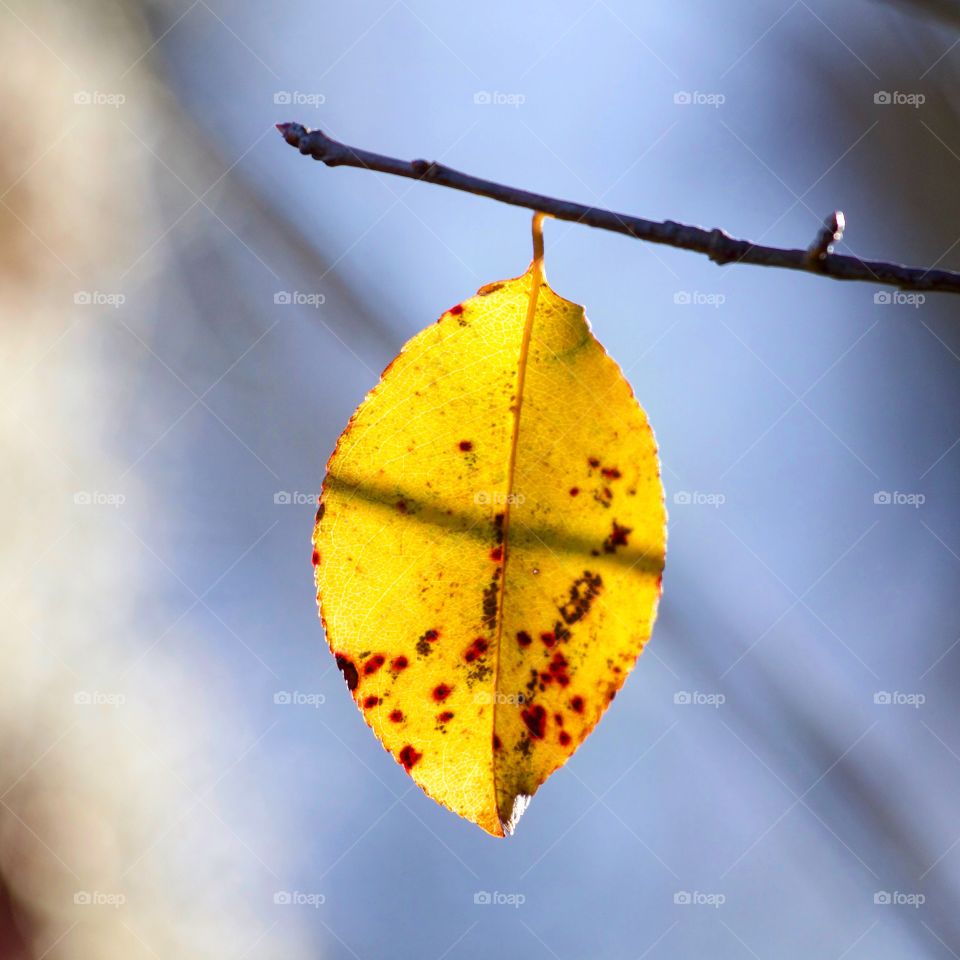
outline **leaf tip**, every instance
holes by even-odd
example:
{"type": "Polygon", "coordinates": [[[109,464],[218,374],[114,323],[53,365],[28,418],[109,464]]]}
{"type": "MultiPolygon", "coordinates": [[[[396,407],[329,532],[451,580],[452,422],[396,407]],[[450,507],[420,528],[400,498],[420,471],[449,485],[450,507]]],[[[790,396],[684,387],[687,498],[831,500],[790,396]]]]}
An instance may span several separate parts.
{"type": "Polygon", "coordinates": [[[514,796],[510,808],[509,816],[504,821],[501,813],[501,824],[503,832],[502,836],[510,836],[515,832],[518,822],[528,807],[531,799],[531,795],[522,793],[514,796]]]}

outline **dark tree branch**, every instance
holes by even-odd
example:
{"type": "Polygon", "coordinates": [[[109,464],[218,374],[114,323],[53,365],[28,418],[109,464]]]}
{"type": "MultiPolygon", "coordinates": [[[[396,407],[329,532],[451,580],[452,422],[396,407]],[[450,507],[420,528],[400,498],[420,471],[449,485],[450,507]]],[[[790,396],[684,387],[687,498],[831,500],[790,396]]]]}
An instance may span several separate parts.
{"type": "Polygon", "coordinates": [[[717,264],[742,263],[808,272],[838,280],[862,281],[895,286],[903,290],[960,293],[960,272],[912,267],[831,253],[831,245],[843,235],[843,215],[838,211],[830,216],[812,245],[807,250],[774,248],[731,237],[720,229],[708,230],[671,221],[658,222],[549,197],[478,178],[427,160],[405,161],[345,145],[327,136],[321,130],[309,130],[296,122],[276,125],[287,143],[328,166],[348,166],[377,171],[435,184],[546,213],[557,219],[581,223],[639,239],[705,254],[717,264]]]}

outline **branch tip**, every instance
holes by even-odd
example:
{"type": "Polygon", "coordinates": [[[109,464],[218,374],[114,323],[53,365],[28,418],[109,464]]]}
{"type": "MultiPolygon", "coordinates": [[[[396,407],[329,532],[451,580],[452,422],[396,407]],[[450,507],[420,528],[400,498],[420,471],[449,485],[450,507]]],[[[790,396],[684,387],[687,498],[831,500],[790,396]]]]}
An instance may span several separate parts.
{"type": "Polygon", "coordinates": [[[830,214],[826,219],[812,245],[808,248],[807,259],[812,269],[820,269],[826,257],[833,253],[833,244],[838,242],[842,239],[845,228],[845,218],[843,212],[838,210],[830,214]]]}

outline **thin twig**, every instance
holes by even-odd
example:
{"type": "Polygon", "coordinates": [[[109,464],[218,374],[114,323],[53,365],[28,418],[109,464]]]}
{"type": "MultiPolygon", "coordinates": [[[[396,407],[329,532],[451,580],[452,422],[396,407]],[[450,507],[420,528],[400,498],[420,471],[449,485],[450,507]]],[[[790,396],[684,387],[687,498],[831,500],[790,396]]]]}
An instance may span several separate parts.
{"type": "Polygon", "coordinates": [[[932,268],[913,267],[831,253],[831,244],[839,240],[843,230],[843,215],[838,211],[830,216],[813,244],[806,250],[775,248],[732,237],[720,229],[708,230],[671,221],[658,222],[549,197],[486,180],[425,160],[405,161],[342,144],[318,130],[310,130],[298,123],[284,123],[276,125],[287,143],[328,166],[351,166],[419,180],[478,195],[509,204],[547,213],[556,218],[624,234],[639,239],[705,254],[717,264],[742,263],[807,272],[839,280],[860,281],[896,286],[903,290],[960,293],[960,273],[932,268]]]}

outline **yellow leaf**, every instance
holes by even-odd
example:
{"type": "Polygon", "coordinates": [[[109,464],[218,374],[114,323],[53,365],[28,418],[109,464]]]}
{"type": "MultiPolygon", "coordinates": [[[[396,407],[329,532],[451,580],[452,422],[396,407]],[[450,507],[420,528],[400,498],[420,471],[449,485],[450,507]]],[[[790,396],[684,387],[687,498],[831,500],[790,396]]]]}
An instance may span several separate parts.
{"type": "Polygon", "coordinates": [[[651,632],[658,604],[665,548],[665,513],[655,440],[644,413],[619,369],[594,338],[581,307],[558,296],[543,280],[541,245],[526,274],[486,286],[408,342],[354,414],[329,461],[314,536],[317,590],[328,642],[365,718],[384,745],[428,795],[497,837],[511,831],[534,791],[579,747],[622,685],[651,632]]]}

